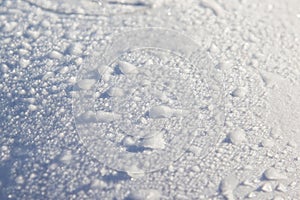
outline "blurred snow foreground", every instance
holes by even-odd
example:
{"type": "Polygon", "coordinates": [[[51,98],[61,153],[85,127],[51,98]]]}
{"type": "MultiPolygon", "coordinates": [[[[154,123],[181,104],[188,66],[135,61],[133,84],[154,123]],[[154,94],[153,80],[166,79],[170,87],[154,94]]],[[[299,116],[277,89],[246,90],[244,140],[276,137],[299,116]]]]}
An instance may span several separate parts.
{"type": "Polygon", "coordinates": [[[300,199],[299,112],[300,43],[299,36],[299,1],[266,1],[178,0],[148,1],[126,0],[107,1],[69,0],[24,0],[20,1],[0,0],[0,145],[0,199],[215,199],[300,199]]]}

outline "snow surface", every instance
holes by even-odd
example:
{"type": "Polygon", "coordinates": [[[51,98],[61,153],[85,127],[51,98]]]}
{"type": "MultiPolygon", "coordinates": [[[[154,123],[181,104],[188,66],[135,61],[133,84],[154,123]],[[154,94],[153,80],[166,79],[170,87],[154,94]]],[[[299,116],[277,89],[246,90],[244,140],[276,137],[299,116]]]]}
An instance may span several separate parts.
{"type": "Polygon", "coordinates": [[[205,199],[300,199],[300,47],[300,3],[296,0],[228,0],[164,0],[160,1],[126,0],[107,1],[69,0],[0,0],[0,185],[0,199],[205,199]]]}

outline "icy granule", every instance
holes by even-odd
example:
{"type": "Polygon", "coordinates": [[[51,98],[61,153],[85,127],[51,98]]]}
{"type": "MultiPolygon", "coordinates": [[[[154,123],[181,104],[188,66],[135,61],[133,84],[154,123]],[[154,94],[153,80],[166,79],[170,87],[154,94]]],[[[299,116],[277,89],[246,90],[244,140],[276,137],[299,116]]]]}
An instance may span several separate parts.
{"type": "MultiPolygon", "coordinates": [[[[218,88],[217,83],[211,87],[210,69],[211,64],[205,54],[201,52],[197,44],[185,37],[172,31],[159,29],[143,29],[134,31],[115,37],[113,43],[105,51],[103,47],[94,50],[78,74],[77,92],[74,98],[74,111],[78,133],[83,143],[96,159],[114,169],[125,171],[131,174],[140,174],[158,170],[178,159],[188,148],[195,137],[202,137],[201,142],[209,146],[213,146],[219,134],[207,134],[213,123],[215,131],[223,123],[215,119],[215,114],[220,105],[213,105],[219,103],[218,88]],[[170,39],[176,40],[176,46],[170,39]]],[[[209,148],[203,148],[202,152],[203,156],[209,152],[209,148]]]]}

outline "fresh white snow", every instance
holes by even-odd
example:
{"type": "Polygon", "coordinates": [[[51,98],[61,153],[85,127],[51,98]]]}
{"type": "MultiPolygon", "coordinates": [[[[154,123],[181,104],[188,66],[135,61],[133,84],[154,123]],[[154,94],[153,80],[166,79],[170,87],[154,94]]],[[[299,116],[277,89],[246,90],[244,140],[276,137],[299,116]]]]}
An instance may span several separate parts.
{"type": "Polygon", "coordinates": [[[0,199],[207,199],[275,199],[295,200],[300,199],[300,48],[300,3],[296,0],[229,0],[163,0],[159,1],[129,0],[104,1],[82,0],[0,0],[0,199]]]}

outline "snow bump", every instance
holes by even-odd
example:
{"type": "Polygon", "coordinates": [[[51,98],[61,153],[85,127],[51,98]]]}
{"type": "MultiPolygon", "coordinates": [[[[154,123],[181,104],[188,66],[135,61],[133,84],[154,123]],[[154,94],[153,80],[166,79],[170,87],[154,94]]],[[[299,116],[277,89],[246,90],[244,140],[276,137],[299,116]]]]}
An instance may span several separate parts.
{"type": "Polygon", "coordinates": [[[161,118],[168,118],[172,116],[173,112],[173,111],[170,107],[163,105],[159,105],[161,106],[156,106],[152,107],[149,111],[149,114],[150,118],[156,118],[154,119],[161,118]]]}
{"type": "Polygon", "coordinates": [[[266,170],[263,175],[264,175],[264,177],[268,180],[283,180],[287,179],[287,176],[283,174],[278,170],[274,168],[270,168],[266,170]]]}
{"type": "Polygon", "coordinates": [[[117,87],[114,87],[110,88],[107,92],[107,94],[111,97],[120,97],[124,95],[124,93],[123,89],[117,87]]]}
{"type": "Polygon", "coordinates": [[[94,79],[84,79],[82,80],[81,80],[77,82],[78,87],[84,90],[90,90],[96,82],[96,80],[94,79]]]}
{"type": "Polygon", "coordinates": [[[138,68],[134,65],[130,63],[123,61],[119,61],[118,66],[118,67],[122,74],[123,73],[125,75],[133,74],[137,74],[138,72],[138,68]]]}
{"type": "Polygon", "coordinates": [[[165,143],[164,139],[163,134],[162,132],[158,132],[153,134],[152,134],[145,137],[142,142],[142,146],[149,148],[156,149],[164,149],[165,147],[165,143]]]}
{"type": "Polygon", "coordinates": [[[238,128],[234,130],[229,133],[228,137],[231,143],[235,145],[239,145],[247,141],[246,136],[246,134],[244,130],[240,128],[238,128]]]}
{"type": "Polygon", "coordinates": [[[121,115],[114,113],[111,112],[97,111],[96,115],[97,119],[101,122],[111,122],[115,120],[117,120],[121,118],[121,115]]]}

